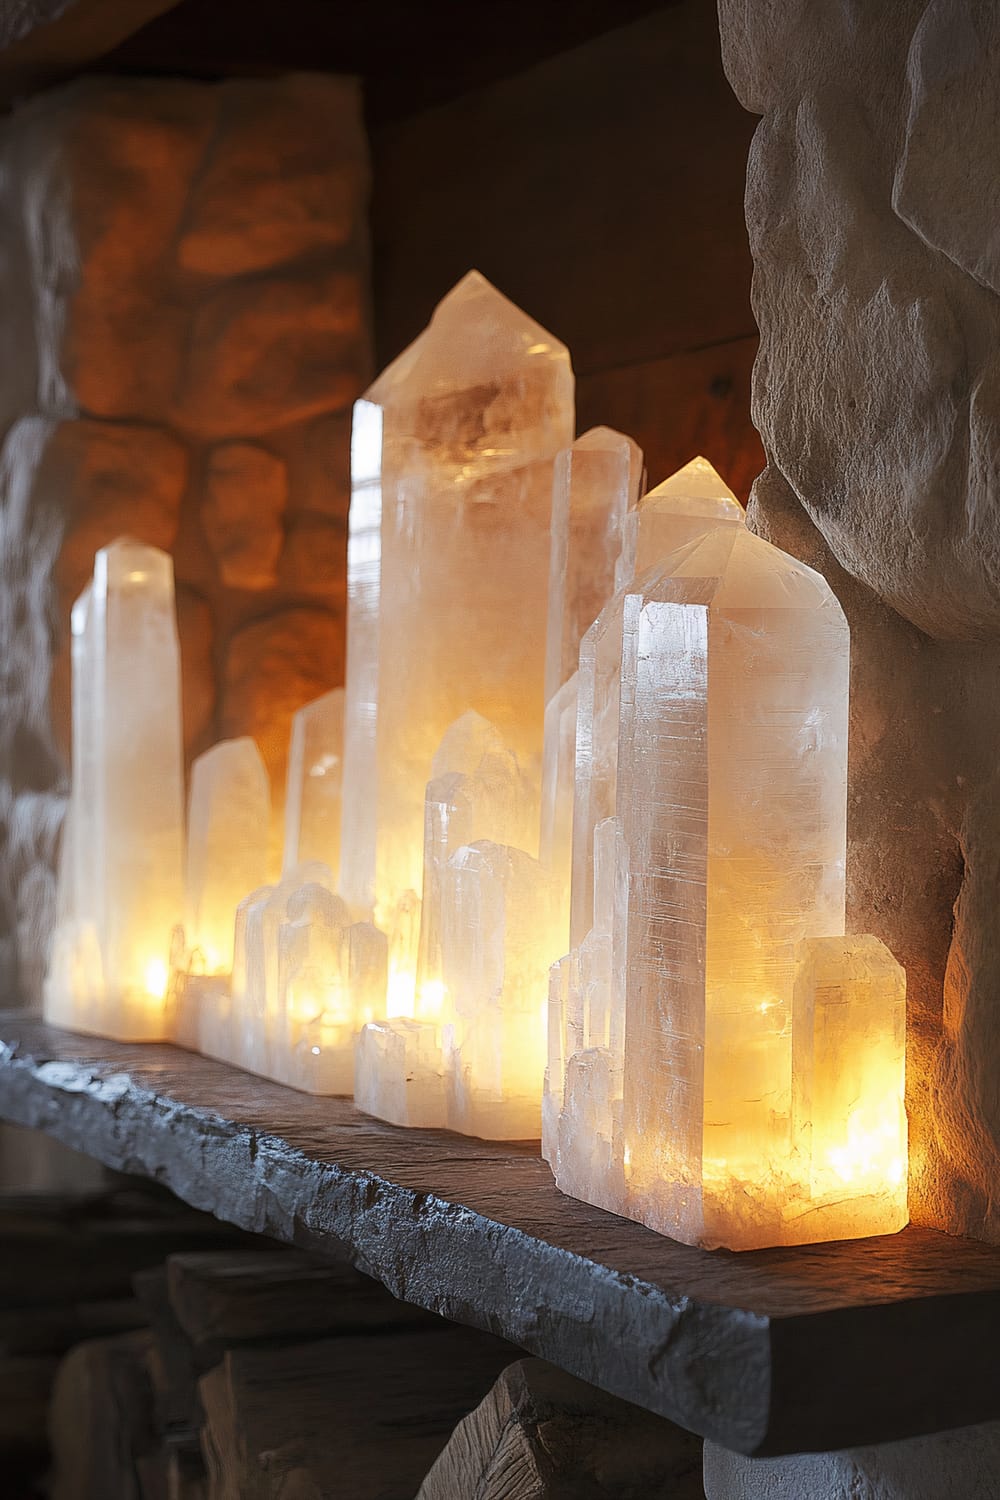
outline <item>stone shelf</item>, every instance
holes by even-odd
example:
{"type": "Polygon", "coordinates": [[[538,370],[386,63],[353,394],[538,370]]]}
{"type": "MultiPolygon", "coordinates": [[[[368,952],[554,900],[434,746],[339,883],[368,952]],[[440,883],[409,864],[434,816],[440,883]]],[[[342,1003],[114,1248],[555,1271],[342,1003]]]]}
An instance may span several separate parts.
{"type": "Polygon", "coordinates": [[[744,1454],[778,1454],[866,1444],[1000,1417],[1000,1250],[916,1228],[875,1240],[741,1254],[700,1252],[560,1195],[534,1144],[496,1146],[439,1132],[404,1131],[366,1118],[348,1102],[308,1097],[172,1047],[120,1045],[61,1032],[16,1013],[0,1014],[0,1118],[41,1129],[110,1166],[161,1180],[189,1203],[245,1228],[350,1259],[404,1300],[495,1332],[571,1372],[744,1454]]]}

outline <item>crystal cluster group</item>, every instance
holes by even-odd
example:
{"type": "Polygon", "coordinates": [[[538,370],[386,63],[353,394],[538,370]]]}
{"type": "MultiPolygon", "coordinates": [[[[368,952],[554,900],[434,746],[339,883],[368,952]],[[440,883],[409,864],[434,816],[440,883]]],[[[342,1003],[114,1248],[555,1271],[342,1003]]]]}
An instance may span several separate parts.
{"type": "Polygon", "coordinates": [[[906,1122],[903,1107],[905,988],[901,967],[874,936],[844,936],[849,630],[822,577],[748,531],[740,504],[702,458],[643,495],[642,455],[628,437],[599,428],[574,441],[573,377],[567,350],[473,272],[443,300],[426,332],[385,371],[355,408],[349,541],[347,684],[297,713],[290,747],[282,870],[270,870],[271,788],[252,740],[219,743],[193,765],[185,831],[178,658],[170,558],[125,539],[97,554],[93,581],[73,610],[74,779],[45,1009],[53,1022],[131,1040],[166,1037],[313,1093],[353,1093],[361,1109],[398,1125],[444,1127],[496,1140],[538,1137],[561,1189],[690,1243],[738,1248],[893,1231],[906,1222],[906,1122]]]}

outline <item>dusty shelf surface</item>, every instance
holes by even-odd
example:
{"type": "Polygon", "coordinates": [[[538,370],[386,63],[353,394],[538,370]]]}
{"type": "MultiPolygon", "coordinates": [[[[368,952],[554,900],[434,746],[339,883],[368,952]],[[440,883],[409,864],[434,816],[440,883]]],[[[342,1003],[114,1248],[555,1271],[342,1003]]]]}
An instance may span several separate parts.
{"type": "Polygon", "coordinates": [[[0,1014],[0,1119],[39,1128],[114,1168],[160,1180],[187,1202],[232,1223],[316,1251],[347,1257],[402,1299],[496,1333],[582,1378],[744,1453],[777,1454],[857,1445],[1000,1418],[1000,1249],[918,1228],[878,1239],[741,1254],[697,1251],[559,1194],[535,1143],[499,1146],[440,1132],[403,1130],[368,1119],[346,1101],[313,1098],[170,1046],[124,1045],[70,1034],[16,1012],[0,1014]]]}

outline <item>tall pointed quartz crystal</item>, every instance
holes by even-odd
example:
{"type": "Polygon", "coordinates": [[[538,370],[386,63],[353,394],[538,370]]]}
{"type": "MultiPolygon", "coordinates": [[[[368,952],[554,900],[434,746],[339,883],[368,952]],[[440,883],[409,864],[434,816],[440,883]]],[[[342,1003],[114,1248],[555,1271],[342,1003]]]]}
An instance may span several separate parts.
{"type": "Polygon", "coordinates": [[[270,818],[270,793],[267,772],[255,742],[248,737],[218,743],[196,759],[192,768],[188,824],[185,934],[194,974],[228,974],[232,970],[235,910],[246,893],[266,880],[270,818]]]}
{"type": "MultiPolygon", "coordinates": [[[[843,939],[849,636],[840,606],[821,576],[740,527],[715,526],[639,578],[622,599],[612,807],[596,827],[594,895],[584,915],[592,930],[552,978],[544,1148],[566,1190],[691,1243],[746,1248],[898,1228],[906,1133],[901,1140],[901,974],[875,939],[843,939]],[[885,1157],[881,1194],[860,1179],[859,1159],[872,1163],[875,1137],[885,1157]],[[858,1173],[855,1201],[846,1180],[829,1181],[836,1164],[858,1173]]],[[[586,778],[594,767],[582,754],[577,766],[586,778]]]]}
{"type": "Polygon", "coordinates": [[[694,541],[665,577],[628,596],[623,654],[619,817],[628,864],[627,963],[625,1002],[624,1149],[629,1166],[630,1211],[678,1239],[738,1248],[781,1241],[788,1175],[791,1092],[791,1011],[797,944],[804,939],[841,933],[844,925],[849,634],[842,612],[825,579],[742,528],[725,528],[694,541]]]}
{"type": "Polygon", "coordinates": [[[580,641],[614,591],[616,569],[622,545],[622,531],[627,513],[636,506],[642,474],[642,453],[632,439],[604,427],[592,429],[557,455],[554,474],[551,530],[545,694],[546,704],[577,669],[580,641]]]}
{"type": "Polygon", "coordinates": [[[325,864],[336,874],[340,864],[344,689],[338,687],[296,711],[292,723],[286,792],[284,870],[290,870],[300,863],[317,860],[325,864]]]}
{"type": "Polygon", "coordinates": [[[64,864],[63,919],[55,939],[45,999],[46,1016],[57,1023],[126,1040],[160,1039],[167,1033],[166,997],[172,932],[183,916],[184,809],[179,660],[172,561],[166,552],[121,538],[96,554],[93,580],[72,611],[73,725],[72,854],[64,864]]]}
{"type": "Polygon", "coordinates": [[[344,791],[341,891],[353,909],[373,911],[376,923],[390,935],[390,1010],[411,1015],[415,1003],[416,931],[413,913],[422,880],[425,791],[434,753],[448,725],[470,708],[494,723],[525,767],[541,755],[553,460],[573,439],[573,377],[566,349],[473,271],[440,303],[427,330],[384,372],[356,406],[352,453],[353,490],[348,553],[348,658],[345,712],[344,791]]]}
{"type": "Polygon", "coordinates": [[[594,829],[600,821],[614,813],[617,771],[623,618],[627,585],[694,539],[717,528],[743,527],[745,517],[738,501],[706,459],[696,458],[646,495],[624,518],[622,550],[617,569],[618,591],[583,637],[580,650],[576,752],[576,785],[573,812],[572,895],[571,940],[578,947],[592,926],[593,850],[594,829]]]}
{"type": "Polygon", "coordinates": [[[633,440],[606,428],[592,429],[556,457],[553,496],[549,588],[540,858],[552,873],[565,910],[565,923],[568,933],[572,851],[575,749],[580,641],[613,594],[627,519],[635,513],[642,476],[642,454],[633,440]]]}

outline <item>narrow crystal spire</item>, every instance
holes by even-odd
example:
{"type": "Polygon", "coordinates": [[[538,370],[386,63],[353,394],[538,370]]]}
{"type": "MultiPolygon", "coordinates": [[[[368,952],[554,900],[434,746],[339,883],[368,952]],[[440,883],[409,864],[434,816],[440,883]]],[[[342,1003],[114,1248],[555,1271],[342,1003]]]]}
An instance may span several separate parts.
{"type": "Polygon", "coordinates": [[[245,894],[266,880],[270,818],[270,788],[266,769],[254,740],[245,737],[219,743],[196,759],[192,768],[188,823],[185,936],[193,974],[230,974],[233,960],[234,912],[245,894]]]}
{"type": "Polygon", "coordinates": [[[72,620],[74,774],[70,816],[72,835],[71,857],[64,862],[63,919],[55,937],[45,1000],[46,1017],[57,1023],[126,1040],[155,1040],[168,1034],[167,994],[172,936],[183,915],[184,810],[179,658],[171,558],[161,550],[122,538],[96,553],[93,580],[73,607],[72,620]]]}
{"type": "Polygon", "coordinates": [[[637,503],[642,475],[642,453],[632,439],[609,428],[593,428],[557,455],[554,473],[551,530],[545,694],[546,704],[577,669],[580,641],[614,591],[614,583],[626,515],[637,503]]]}
{"type": "Polygon", "coordinates": [[[692,540],[718,528],[742,527],[746,522],[741,505],[713,468],[703,459],[697,457],[642,498],[623,523],[623,547],[617,569],[618,591],[583,637],[580,650],[576,752],[576,778],[573,819],[571,942],[578,947],[592,926],[593,840],[596,824],[614,813],[617,772],[622,637],[626,590],[633,578],[658,565],[692,540]]]}
{"type": "Polygon", "coordinates": [[[285,807],[285,840],[283,868],[288,871],[303,862],[320,861],[337,874],[340,864],[344,699],[344,690],[338,687],[296,711],[292,722],[285,807]]]}

